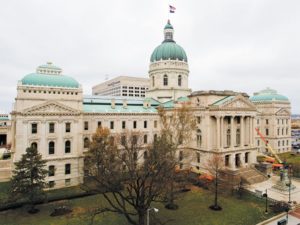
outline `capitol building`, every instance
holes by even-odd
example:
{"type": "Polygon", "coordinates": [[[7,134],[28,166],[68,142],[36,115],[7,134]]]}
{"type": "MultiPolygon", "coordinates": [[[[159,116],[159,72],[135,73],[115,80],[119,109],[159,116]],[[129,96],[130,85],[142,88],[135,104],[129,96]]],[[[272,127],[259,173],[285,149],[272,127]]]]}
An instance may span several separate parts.
{"type": "MultiPolygon", "coordinates": [[[[257,154],[267,151],[265,144],[257,134],[256,128],[262,133],[272,148],[279,153],[291,150],[291,106],[288,98],[269,88],[250,95],[236,91],[200,90],[192,91],[189,87],[189,67],[187,54],[183,48],[175,42],[173,25],[168,21],[164,28],[164,35],[163,42],[151,53],[148,77],[139,82],[133,78],[122,77],[119,81],[114,79],[114,84],[119,85],[117,89],[114,85],[99,90],[102,86],[96,85],[93,89],[93,95],[89,96],[84,95],[81,84],[73,77],[65,75],[61,68],[49,63],[37,67],[36,71],[24,76],[17,84],[17,92],[11,116],[2,132],[7,135],[5,142],[11,146],[12,157],[9,168],[13,168],[13,163],[19,160],[28,146],[35,146],[47,162],[47,167],[50,171],[47,180],[51,188],[56,188],[77,185],[83,181],[84,172],[83,165],[84,154],[88,149],[93,134],[99,126],[110,128],[111,133],[120,133],[126,130],[133,130],[140,131],[143,135],[144,144],[151,143],[160,130],[160,124],[157,107],[161,106],[168,110],[178,107],[183,103],[189,103],[196,119],[197,125],[190,143],[184,148],[191,153],[189,158],[180,157],[180,168],[191,168],[197,171],[204,170],[205,161],[213,154],[220,154],[224,159],[226,169],[237,173],[248,168],[256,162],[257,154]]],[[[11,172],[8,168],[2,169],[0,163],[0,180],[10,179],[11,172]]]]}

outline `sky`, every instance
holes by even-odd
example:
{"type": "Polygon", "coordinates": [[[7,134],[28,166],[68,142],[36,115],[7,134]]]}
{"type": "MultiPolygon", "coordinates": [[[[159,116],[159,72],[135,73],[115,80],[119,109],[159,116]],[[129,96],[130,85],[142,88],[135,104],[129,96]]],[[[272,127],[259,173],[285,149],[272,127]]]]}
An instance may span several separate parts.
{"type": "Polygon", "coordinates": [[[300,1],[296,0],[175,0],[171,1],[159,0],[111,0],[107,1],[99,0],[22,0],[1,1],[0,14],[0,112],[11,112],[16,92],[17,83],[27,74],[34,72],[38,66],[50,61],[63,69],[63,73],[73,77],[81,83],[85,94],[91,94],[91,87],[104,81],[106,77],[112,78],[122,75],[148,77],[148,72],[151,53],[163,40],[163,28],[169,18],[175,30],[174,38],[177,43],[184,48],[187,54],[190,71],[189,78],[189,85],[193,91],[202,90],[231,90],[248,93],[250,95],[267,87],[273,88],[290,99],[293,113],[300,113],[300,97],[299,93],[300,81],[300,1]],[[175,6],[177,11],[173,14],[169,14],[168,10],[169,4],[175,6]]]}

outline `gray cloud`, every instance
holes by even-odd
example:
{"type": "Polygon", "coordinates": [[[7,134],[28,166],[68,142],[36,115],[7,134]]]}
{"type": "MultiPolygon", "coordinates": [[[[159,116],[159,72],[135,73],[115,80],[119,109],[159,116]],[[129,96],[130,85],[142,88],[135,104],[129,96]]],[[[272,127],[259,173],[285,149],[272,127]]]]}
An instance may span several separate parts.
{"type": "Polygon", "coordinates": [[[208,89],[231,89],[237,91],[246,91],[249,95],[266,87],[270,87],[289,97],[292,103],[292,110],[295,114],[300,112],[298,89],[299,84],[300,60],[300,16],[298,12],[300,2],[295,0],[283,2],[279,0],[231,0],[189,1],[179,0],[171,2],[177,7],[176,13],[168,16],[168,7],[169,1],[164,0],[148,1],[132,0],[126,1],[118,0],[106,1],[92,0],[88,1],[78,0],[46,0],[42,1],[34,0],[20,1],[12,0],[2,2],[0,10],[0,55],[1,69],[0,110],[9,111],[16,95],[16,89],[17,81],[27,74],[33,72],[38,65],[51,61],[63,68],[64,73],[72,76],[82,83],[85,93],[90,95],[92,86],[104,80],[106,74],[112,77],[120,75],[147,76],[150,56],[153,50],[162,40],[162,30],[169,16],[175,29],[175,40],[187,51],[190,68],[190,85],[193,90],[208,89]]]}

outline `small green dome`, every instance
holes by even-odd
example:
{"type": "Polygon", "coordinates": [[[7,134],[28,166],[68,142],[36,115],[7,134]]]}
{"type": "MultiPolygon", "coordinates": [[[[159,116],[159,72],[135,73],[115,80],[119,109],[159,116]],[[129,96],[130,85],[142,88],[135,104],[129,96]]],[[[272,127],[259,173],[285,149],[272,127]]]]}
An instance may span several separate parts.
{"type": "Polygon", "coordinates": [[[167,23],[164,28],[165,29],[173,29],[173,27],[170,22],[170,21],[169,19],[167,23]]]}
{"type": "Polygon", "coordinates": [[[174,42],[163,42],[162,44],[157,47],[156,47],[151,56],[151,57],[150,61],[153,62],[163,60],[170,60],[168,59],[174,60],[178,60],[188,62],[186,54],[183,48],[174,42]]]}
{"type": "Polygon", "coordinates": [[[52,65],[52,63],[48,63],[47,65],[42,65],[38,67],[36,73],[32,73],[27,75],[21,80],[22,84],[22,85],[43,86],[59,87],[74,88],[79,88],[79,84],[76,80],[71,77],[63,75],[61,75],[62,70],[58,67],[52,65]]]}
{"type": "Polygon", "coordinates": [[[250,97],[250,100],[253,102],[261,102],[278,101],[289,101],[289,99],[285,96],[278,94],[277,91],[269,88],[266,89],[261,91],[257,93],[254,93],[254,96],[250,97]]]}

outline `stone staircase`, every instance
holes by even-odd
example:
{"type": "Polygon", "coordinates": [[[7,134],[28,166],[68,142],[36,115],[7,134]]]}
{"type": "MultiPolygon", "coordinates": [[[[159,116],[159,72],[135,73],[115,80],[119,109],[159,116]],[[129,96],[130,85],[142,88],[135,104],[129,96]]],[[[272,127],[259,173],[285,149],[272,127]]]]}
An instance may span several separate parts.
{"type": "Polygon", "coordinates": [[[12,163],[11,159],[7,159],[9,160],[0,160],[0,182],[2,182],[9,181],[11,177],[12,172],[12,168],[11,167],[12,163]]]}
{"type": "Polygon", "coordinates": [[[240,176],[246,183],[251,184],[259,183],[264,181],[268,179],[268,177],[256,169],[254,168],[248,167],[250,168],[243,168],[239,169],[239,174],[240,176]]]}

